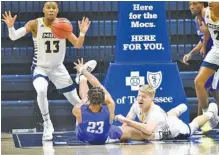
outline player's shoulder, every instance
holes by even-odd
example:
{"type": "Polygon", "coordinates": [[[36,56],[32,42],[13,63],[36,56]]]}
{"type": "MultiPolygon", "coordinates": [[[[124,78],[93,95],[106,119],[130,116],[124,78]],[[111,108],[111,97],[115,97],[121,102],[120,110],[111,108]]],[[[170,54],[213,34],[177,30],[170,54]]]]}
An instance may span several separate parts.
{"type": "Polygon", "coordinates": [[[201,11],[203,19],[204,17],[205,19],[206,14],[208,13],[209,7],[205,7],[207,8],[203,8],[201,11]]]}
{"type": "Polygon", "coordinates": [[[27,22],[35,23],[38,23],[38,18],[34,18],[36,19],[32,19],[27,22]]]}
{"type": "Polygon", "coordinates": [[[75,107],[73,108],[77,109],[81,109],[81,107],[85,104],[80,103],[73,106],[75,107]]]}
{"type": "Polygon", "coordinates": [[[78,116],[81,112],[81,108],[83,104],[76,104],[73,108],[72,113],[76,116],[78,116]]]}
{"type": "Polygon", "coordinates": [[[154,104],[153,109],[152,107],[153,111],[160,113],[158,112],[163,112],[163,109],[158,105],[154,104]]]}
{"type": "Polygon", "coordinates": [[[31,19],[33,20],[29,20],[26,25],[27,25],[31,27],[36,27],[38,23],[38,20],[36,19],[31,19]]]}

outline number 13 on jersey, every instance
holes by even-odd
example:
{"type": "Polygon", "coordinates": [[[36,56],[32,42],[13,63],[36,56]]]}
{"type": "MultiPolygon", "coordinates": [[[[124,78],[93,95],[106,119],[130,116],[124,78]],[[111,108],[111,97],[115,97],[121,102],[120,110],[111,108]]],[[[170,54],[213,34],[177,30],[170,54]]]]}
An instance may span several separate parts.
{"type": "Polygon", "coordinates": [[[57,40],[49,40],[45,42],[46,49],[46,53],[58,53],[59,51],[59,41],[57,40]]]}

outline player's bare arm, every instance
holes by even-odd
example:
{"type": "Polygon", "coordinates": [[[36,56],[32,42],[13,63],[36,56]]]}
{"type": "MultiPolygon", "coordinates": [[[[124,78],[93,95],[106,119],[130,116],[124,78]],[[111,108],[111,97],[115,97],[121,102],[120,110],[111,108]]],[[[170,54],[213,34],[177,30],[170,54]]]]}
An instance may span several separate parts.
{"type": "Polygon", "coordinates": [[[26,34],[30,32],[31,32],[33,37],[36,37],[37,35],[37,24],[38,24],[37,20],[31,20],[27,22],[25,26],[26,30],[26,34]]]}
{"type": "Polygon", "coordinates": [[[115,104],[110,94],[109,93],[99,81],[97,78],[85,69],[84,70],[83,63],[83,57],[80,61],[78,58],[78,63],[76,63],[74,62],[75,67],[74,68],[79,72],[83,74],[88,80],[91,85],[95,87],[100,87],[104,90],[105,94],[105,104],[109,107],[111,115],[112,120],[111,118],[112,121],[114,117],[115,105],[115,104]]]}
{"type": "Polygon", "coordinates": [[[76,117],[77,122],[80,123],[82,122],[81,111],[81,105],[83,104],[78,104],[74,106],[72,110],[72,114],[76,117]]]}
{"type": "Polygon", "coordinates": [[[88,21],[90,20],[86,17],[83,17],[82,21],[78,21],[78,25],[80,30],[80,33],[78,39],[72,32],[72,35],[68,38],[67,38],[69,42],[71,42],[74,47],[79,48],[81,48],[83,45],[85,37],[85,35],[90,25],[91,21],[88,21]]]}
{"type": "Polygon", "coordinates": [[[200,30],[203,32],[204,36],[204,37],[201,50],[200,49],[200,53],[203,55],[206,55],[206,48],[208,41],[210,37],[210,33],[207,28],[206,24],[202,21],[202,23],[200,27],[200,30]]]}
{"type": "MultiPolygon", "coordinates": [[[[202,45],[200,52],[202,55],[206,55],[206,48],[208,41],[210,37],[210,32],[208,30],[207,26],[203,20],[198,19],[198,22],[200,26],[200,31],[203,33],[204,37],[202,45]]],[[[205,15],[206,9],[207,8],[202,9],[202,18],[205,19],[205,15]]]]}
{"type": "Polygon", "coordinates": [[[129,126],[139,130],[144,133],[148,135],[151,135],[157,126],[157,123],[156,122],[152,120],[147,122],[147,124],[141,123],[131,120],[128,119],[121,115],[117,115],[115,119],[121,121],[119,122],[125,123],[129,126]]]}

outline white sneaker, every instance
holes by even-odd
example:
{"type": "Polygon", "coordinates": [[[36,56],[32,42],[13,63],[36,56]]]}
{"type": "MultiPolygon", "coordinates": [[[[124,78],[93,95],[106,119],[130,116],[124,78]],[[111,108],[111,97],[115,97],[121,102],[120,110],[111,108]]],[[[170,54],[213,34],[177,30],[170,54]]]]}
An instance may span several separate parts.
{"type": "Polygon", "coordinates": [[[53,145],[53,141],[44,141],[42,142],[43,146],[43,149],[44,155],[55,155],[55,151],[53,145]]]}
{"type": "Polygon", "coordinates": [[[108,136],[106,141],[104,142],[107,144],[120,142],[120,139],[112,139],[108,136]]]}
{"type": "MultiPolygon", "coordinates": [[[[98,63],[94,60],[91,60],[89,61],[84,64],[84,69],[85,67],[88,72],[92,72],[95,68],[97,64],[98,63]]],[[[81,75],[80,73],[76,75],[75,81],[78,85],[79,84],[80,78],[84,77],[82,75],[82,73],[81,75]]]]}
{"type": "Polygon", "coordinates": [[[212,103],[209,104],[208,111],[206,112],[212,112],[213,113],[213,117],[209,120],[210,122],[210,126],[213,128],[215,128],[219,122],[218,109],[218,108],[217,104],[212,102],[212,103]]]}
{"type": "Polygon", "coordinates": [[[44,122],[44,127],[42,140],[45,141],[52,140],[53,138],[53,134],[54,130],[53,125],[51,121],[52,120],[49,120],[44,122]]]}

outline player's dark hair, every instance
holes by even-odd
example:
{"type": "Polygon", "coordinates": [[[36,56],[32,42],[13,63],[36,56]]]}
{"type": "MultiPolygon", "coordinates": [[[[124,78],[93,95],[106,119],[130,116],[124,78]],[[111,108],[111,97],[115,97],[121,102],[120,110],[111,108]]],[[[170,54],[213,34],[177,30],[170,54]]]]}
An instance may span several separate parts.
{"type": "Polygon", "coordinates": [[[208,2],[204,2],[204,7],[208,7],[208,2]]]}
{"type": "Polygon", "coordinates": [[[43,8],[44,6],[45,8],[45,4],[48,2],[54,2],[58,5],[56,6],[59,7],[59,5],[58,1],[48,1],[44,2],[43,8]]]}
{"type": "Polygon", "coordinates": [[[205,7],[209,6],[208,5],[208,2],[199,1],[198,3],[202,3],[204,6],[205,7]]]}
{"type": "Polygon", "coordinates": [[[99,87],[92,87],[88,92],[88,99],[90,102],[90,104],[97,105],[98,105],[102,104],[105,100],[105,94],[103,89],[99,87]]]}

